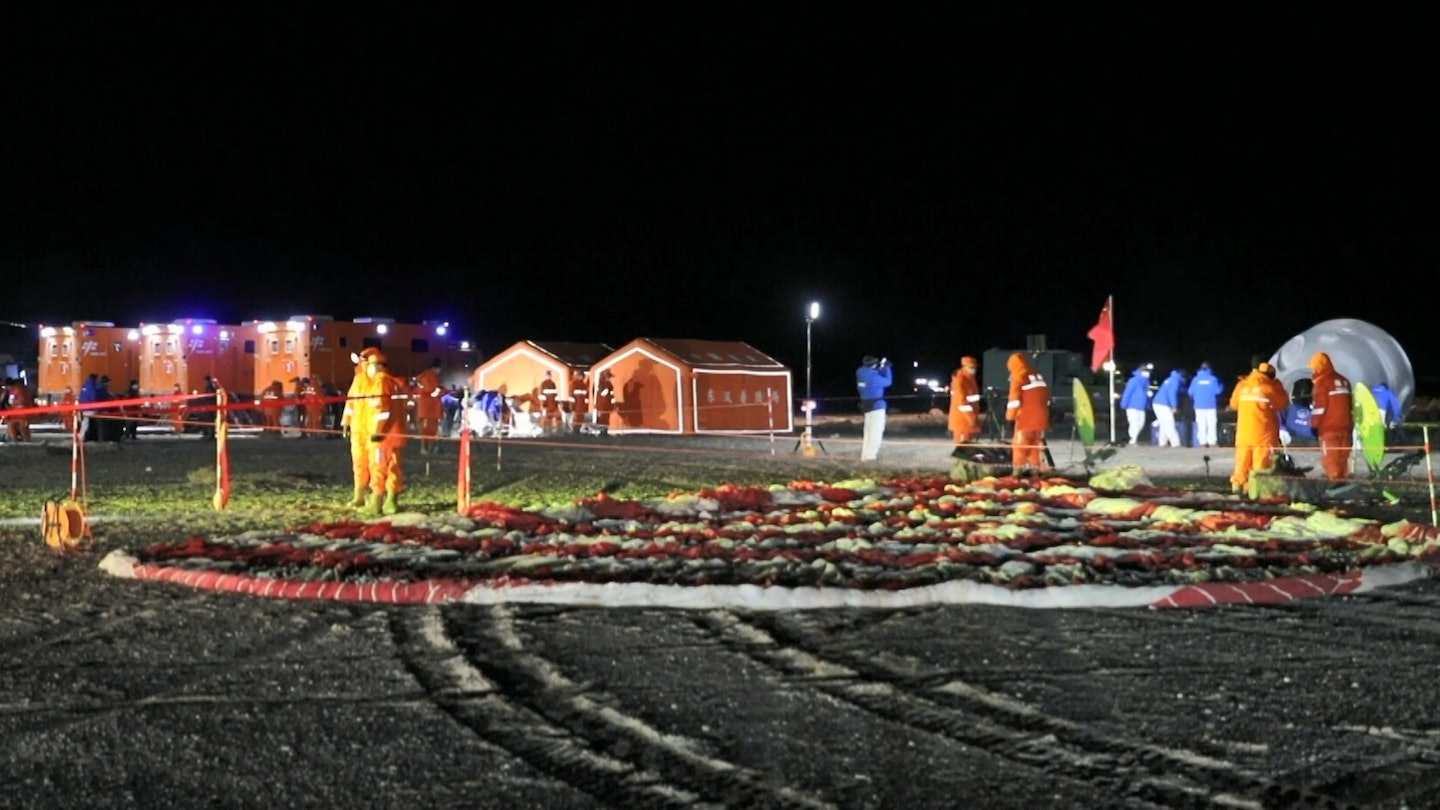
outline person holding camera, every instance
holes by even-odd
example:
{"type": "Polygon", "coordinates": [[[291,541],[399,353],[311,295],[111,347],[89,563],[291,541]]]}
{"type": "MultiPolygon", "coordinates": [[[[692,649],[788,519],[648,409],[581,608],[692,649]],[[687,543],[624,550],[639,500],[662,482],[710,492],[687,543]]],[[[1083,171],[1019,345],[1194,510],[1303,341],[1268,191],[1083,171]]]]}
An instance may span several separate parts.
{"type": "Polygon", "coordinates": [[[888,358],[877,358],[872,355],[866,355],[856,373],[856,381],[860,409],[864,416],[864,425],[860,461],[877,461],[886,423],[887,404],[883,397],[886,389],[893,383],[893,371],[888,358]]]}

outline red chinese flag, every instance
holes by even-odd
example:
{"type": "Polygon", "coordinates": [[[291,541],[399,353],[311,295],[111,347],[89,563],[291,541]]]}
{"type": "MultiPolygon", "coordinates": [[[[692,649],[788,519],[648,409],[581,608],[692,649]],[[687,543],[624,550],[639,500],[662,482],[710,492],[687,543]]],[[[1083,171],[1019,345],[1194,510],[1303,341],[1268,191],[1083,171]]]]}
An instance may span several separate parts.
{"type": "Polygon", "coordinates": [[[1112,317],[1112,297],[1107,297],[1107,300],[1096,324],[1088,331],[1087,335],[1094,343],[1092,353],[1092,371],[1099,371],[1110,356],[1114,346],[1114,339],[1112,317]]]}

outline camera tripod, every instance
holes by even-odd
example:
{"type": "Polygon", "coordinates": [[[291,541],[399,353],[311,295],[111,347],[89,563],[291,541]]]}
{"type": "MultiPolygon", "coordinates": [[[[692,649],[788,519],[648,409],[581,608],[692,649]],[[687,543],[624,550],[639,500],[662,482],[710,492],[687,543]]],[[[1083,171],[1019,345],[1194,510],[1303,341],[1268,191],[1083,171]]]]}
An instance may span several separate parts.
{"type": "Polygon", "coordinates": [[[813,457],[817,455],[816,448],[822,453],[828,454],[821,442],[813,437],[813,426],[807,422],[792,451],[808,457],[813,457]]]}

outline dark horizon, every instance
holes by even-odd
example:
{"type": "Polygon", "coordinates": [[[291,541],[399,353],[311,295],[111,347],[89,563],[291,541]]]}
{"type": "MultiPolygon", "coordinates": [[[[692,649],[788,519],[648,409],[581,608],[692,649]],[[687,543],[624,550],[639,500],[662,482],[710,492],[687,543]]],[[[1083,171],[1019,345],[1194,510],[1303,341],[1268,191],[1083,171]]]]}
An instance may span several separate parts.
{"type": "Polygon", "coordinates": [[[1386,329],[1409,354],[1418,383],[1440,374],[1424,283],[1440,256],[1436,233],[1429,41],[1399,10],[1299,17],[1262,5],[1197,12],[952,10],[929,14],[688,7],[646,12],[631,7],[582,9],[550,19],[448,8],[334,18],[320,10],[102,9],[74,17],[35,8],[20,10],[3,36],[14,107],[5,151],[6,276],[24,280],[0,304],[0,317],[26,324],[94,319],[124,324],[202,316],[225,322],[316,314],[447,321],[491,352],[525,339],[621,344],[638,336],[746,341],[803,373],[806,305],[823,304],[813,328],[814,389],[844,395],[862,355],[875,353],[947,378],[962,355],[1025,346],[1028,334],[1089,357],[1088,330],[1113,294],[1118,360],[1192,369],[1205,360],[1230,377],[1316,323],[1346,316],[1386,329]]]}

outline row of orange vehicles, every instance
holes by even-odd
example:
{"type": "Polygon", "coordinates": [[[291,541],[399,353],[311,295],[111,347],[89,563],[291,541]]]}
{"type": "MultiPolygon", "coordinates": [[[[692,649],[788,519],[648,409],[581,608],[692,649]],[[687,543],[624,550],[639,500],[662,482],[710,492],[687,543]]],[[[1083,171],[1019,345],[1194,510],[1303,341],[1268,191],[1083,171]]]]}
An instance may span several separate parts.
{"type": "Polygon", "coordinates": [[[66,326],[40,326],[36,389],[37,403],[59,403],[67,390],[78,393],[89,374],[110,378],[109,390],[120,396],[132,380],[137,382],[141,396],[158,396],[205,391],[207,375],[236,399],[258,398],[265,389],[278,380],[286,392],[294,391],[296,381],[307,377],[331,383],[343,393],[355,375],[352,355],[370,347],[379,347],[386,355],[391,373],[410,377],[440,360],[445,384],[464,385],[475,365],[475,351],[469,342],[452,338],[446,322],[402,323],[379,317],[339,321],[325,315],[298,315],[282,321],[251,321],[230,325],[202,319],[181,319],[174,322],[118,326],[111,322],[74,322],[66,326]]]}

